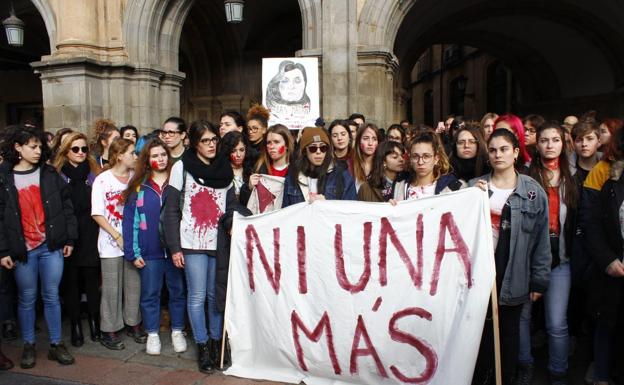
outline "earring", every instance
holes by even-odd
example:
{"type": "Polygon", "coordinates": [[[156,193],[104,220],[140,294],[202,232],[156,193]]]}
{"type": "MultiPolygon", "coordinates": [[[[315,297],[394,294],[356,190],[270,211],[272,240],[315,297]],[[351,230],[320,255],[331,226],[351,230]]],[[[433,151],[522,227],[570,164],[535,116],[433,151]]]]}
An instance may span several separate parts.
{"type": "Polygon", "coordinates": [[[384,167],[385,170],[387,168],[387,166],[384,162],[383,168],[384,167]]]}

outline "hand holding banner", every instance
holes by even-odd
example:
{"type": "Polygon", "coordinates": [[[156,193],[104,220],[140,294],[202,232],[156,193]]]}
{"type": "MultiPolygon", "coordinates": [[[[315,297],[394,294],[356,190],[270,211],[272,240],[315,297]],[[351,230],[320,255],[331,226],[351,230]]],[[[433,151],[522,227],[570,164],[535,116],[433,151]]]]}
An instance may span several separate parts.
{"type": "Polygon", "coordinates": [[[400,384],[405,383],[470,384],[495,272],[487,195],[478,189],[472,188],[440,196],[401,203],[395,206],[347,201],[323,201],[312,204],[303,203],[268,214],[251,217],[236,216],[233,227],[230,271],[225,320],[231,344],[233,365],[226,374],[251,378],[310,384],[400,384]]]}

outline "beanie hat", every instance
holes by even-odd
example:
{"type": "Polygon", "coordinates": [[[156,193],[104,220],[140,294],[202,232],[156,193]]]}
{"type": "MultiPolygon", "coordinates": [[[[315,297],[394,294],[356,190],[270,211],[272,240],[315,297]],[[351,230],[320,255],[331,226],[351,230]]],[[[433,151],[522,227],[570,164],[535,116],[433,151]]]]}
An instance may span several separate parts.
{"type": "Polygon", "coordinates": [[[302,153],[307,146],[314,142],[322,142],[329,146],[330,146],[330,141],[328,136],[326,132],[323,128],[317,127],[305,127],[303,130],[302,135],[300,139],[300,146],[302,153]]]}

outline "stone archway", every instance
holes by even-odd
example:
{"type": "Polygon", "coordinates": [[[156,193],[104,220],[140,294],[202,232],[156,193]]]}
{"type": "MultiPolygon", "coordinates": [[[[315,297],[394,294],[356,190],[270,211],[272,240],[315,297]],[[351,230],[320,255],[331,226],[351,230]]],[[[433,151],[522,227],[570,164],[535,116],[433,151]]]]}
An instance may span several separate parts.
{"type": "MultiPolygon", "coordinates": [[[[523,0],[511,3],[476,0],[445,2],[430,0],[396,0],[380,2],[367,0],[362,3],[358,21],[358,52],[361,75],[363,58],[377,54],[377,78],[381,79],[384,65],[389,68],[392,57],[398,62],[397,72],[386,71],[392,80],[385,91],[397,96],[410,87],[412,70],[417,59],[429,47],[435,44],[460,44],[478,47],[503,60],[514,71],[514,77],[522,91],[518,112],[533,110],[553,115],[581,110],[593,106],[611,114],[624,112],[621,93],[624,86],[624,53],[619,48],[624,41],[624,31],[613,15],[622,14],[624,8],[621,4],[600,0],[587,4],[562,0],[545,3],[523,0]],[[381,58],[384,54],[389,59],[384,62],[381,58]]],[[[399,120],[404,114],[403,110],[395,110],[384,115],[399,120]]],[[[360,92],[359,101],[375,96],[360,92]]],[[[419,110],[421,106],[413,106],[413,110],[419,110]]]]}

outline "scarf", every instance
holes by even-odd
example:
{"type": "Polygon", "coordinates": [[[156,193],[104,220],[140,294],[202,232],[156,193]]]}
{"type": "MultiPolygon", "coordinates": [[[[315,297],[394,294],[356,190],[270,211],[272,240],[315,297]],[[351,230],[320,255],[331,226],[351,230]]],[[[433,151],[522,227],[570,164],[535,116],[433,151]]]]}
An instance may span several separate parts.
{"type": "Polygon", "coordinates": [[[480,175],[476,175],[476,166],[477,158],[475,157],[468,159],[463,159],[458,157],[454,157],[450,159],[453,172],[457,178],[466,181],[468,181],[480,175]]]}
{"type": "Polygon", "coordinates": [[[91,172],[88,161],[84,161],[75,167],[68,162],[62,167],[61,172],[69,179],[68,183],[71,191],[71,198],[76,216],[83,214],[86,212],[90,212],[91,208],[91,188],[89,184],[89,176],[91,172]]]}
{"type": "Polygon", "coordinates": [[[200,160],[195,149],[189,149],[183,154],[182,159],[184,170],[190,173],[197,183],[203,186],[217,189],[228,187],[232,182],[234,175],[228,158],[229,154],[218,154],[210,164],[206,164],[200,160]]]}

